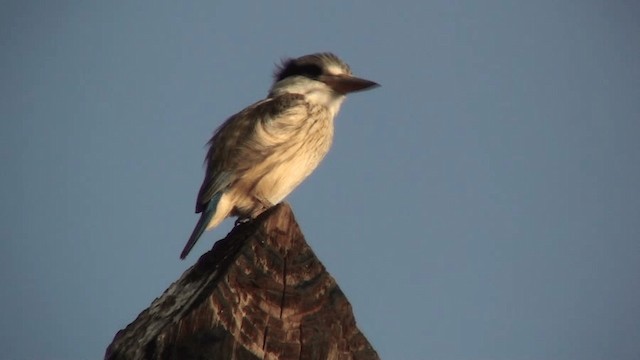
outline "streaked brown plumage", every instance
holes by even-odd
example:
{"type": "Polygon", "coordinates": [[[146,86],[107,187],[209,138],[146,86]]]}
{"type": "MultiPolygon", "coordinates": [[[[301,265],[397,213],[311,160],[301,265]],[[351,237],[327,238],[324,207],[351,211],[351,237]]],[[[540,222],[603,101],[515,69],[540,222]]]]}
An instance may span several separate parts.
{"type": "Polygon", "coordinates": [[[210,141],[206,160],[207,171],[197,199],[196,212],[201,213],[201,217],[182,253],[181,258],[186,256],[203,232],[216,226],[227,217],[254,218],[267,208],[281,201],[314,170],[329,150],[333,136],[333,121],[347,93],[375,87],[376,83],[351,76],[351,69],[332,53],[318,53],[284,61],[274,75],[275,80],[267,98],[250,106],[226,120],[217,130],[210,141]]]}

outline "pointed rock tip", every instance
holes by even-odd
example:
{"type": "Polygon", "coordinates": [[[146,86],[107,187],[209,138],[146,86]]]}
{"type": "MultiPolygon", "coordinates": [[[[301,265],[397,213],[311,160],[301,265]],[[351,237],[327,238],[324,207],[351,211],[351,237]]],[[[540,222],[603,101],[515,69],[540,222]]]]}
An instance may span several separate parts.
{"type": "Polygon", "coordinates": [[[258,216],[258,221],[263,222],[270,221],[276,219],[290,218],[295,221],[292,208],[287,202],[281,202],[268,209],[258,216]]]}

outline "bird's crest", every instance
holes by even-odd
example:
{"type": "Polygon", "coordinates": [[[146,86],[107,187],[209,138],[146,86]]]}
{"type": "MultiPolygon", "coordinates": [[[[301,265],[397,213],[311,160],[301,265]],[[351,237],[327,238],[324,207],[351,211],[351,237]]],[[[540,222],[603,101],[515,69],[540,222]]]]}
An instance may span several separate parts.
{"type": "Polygon", "coordinates": [[[333,53],[326,52],[307,55],[297,58],[286,58],[281,61],[280,65],[277,65],[274,74],[274,81],[277,82],[291,76],[303,76],[314,79],[323,74],[331,73],[351,74],[351,70],[349,66],[333,53]]]}

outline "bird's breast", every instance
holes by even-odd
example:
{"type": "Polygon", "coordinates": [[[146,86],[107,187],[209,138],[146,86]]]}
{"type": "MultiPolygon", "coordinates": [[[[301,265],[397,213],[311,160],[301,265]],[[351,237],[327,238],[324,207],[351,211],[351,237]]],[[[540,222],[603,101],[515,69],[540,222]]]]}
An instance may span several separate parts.
{"type": "Polygon", "coordinates": [[[281,201],[303,181],[316,168],[327,153],[331,145],[333,137],[333,117],[325,110],[312,108],[305,120],[296,126],[292,124],[285,126],[285,130],[276,131],[274,137],[269,140],[271,148],[270,154],[261,165],[250,170],[249,178],[254,179],[253,192],[259,196],[266,199],[275,204],[281,201]]]}

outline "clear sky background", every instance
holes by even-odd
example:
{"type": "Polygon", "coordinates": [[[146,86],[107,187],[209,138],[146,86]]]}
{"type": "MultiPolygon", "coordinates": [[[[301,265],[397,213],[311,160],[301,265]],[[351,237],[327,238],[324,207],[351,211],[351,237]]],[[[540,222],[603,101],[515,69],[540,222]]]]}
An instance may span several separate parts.
{"type": "Polygon", "coordinates": [[[205,144],[214,129],[227,117],[267,94],[274,65],[282,57],[332,50],[350,64],[356,74],[379,82],[383,87],[348,97],[337,120],[334,146],[320,168],[288,198],[309,243],[351,301],[359,326],[383,359],[639,359],[640,353],[640,7],[636,1],[507,1],[438,0],[432,1],[305,2],[123,1],[3,1],[0,10],[0,155],[2,160],[0,222],[0,359],[100,359],[116,332],[130,322],[233,226],[231,219],[203,237],[185,262],[177,258],[198,217],[193,213],[196,194],[202,179],[205,144]]]}

